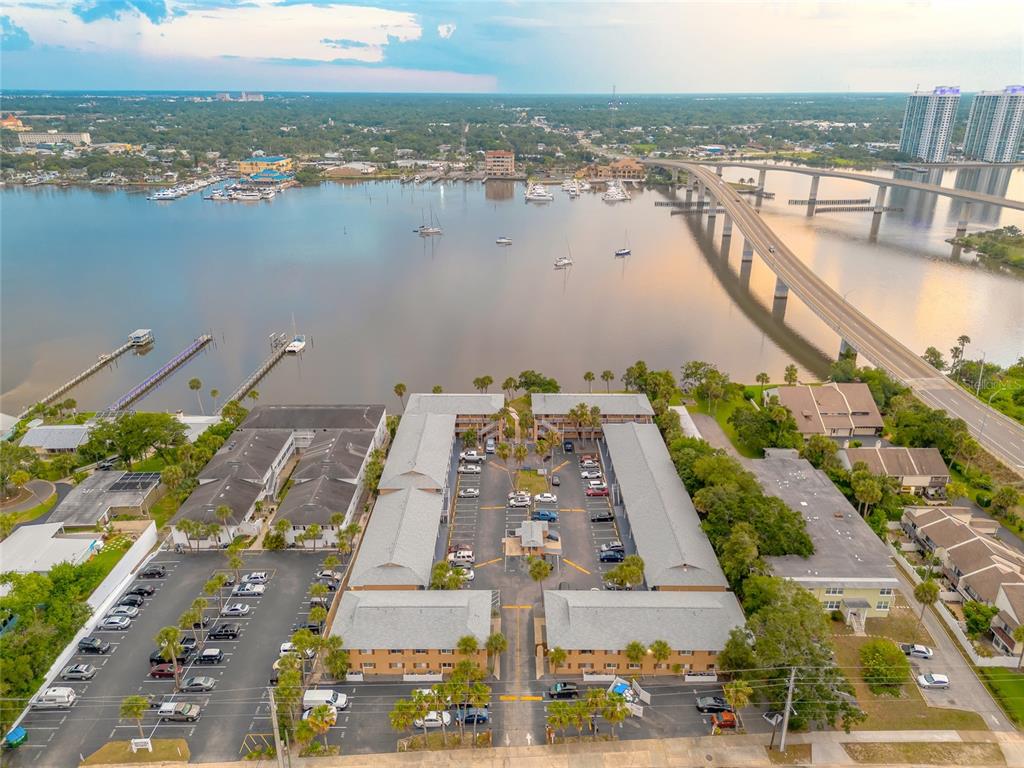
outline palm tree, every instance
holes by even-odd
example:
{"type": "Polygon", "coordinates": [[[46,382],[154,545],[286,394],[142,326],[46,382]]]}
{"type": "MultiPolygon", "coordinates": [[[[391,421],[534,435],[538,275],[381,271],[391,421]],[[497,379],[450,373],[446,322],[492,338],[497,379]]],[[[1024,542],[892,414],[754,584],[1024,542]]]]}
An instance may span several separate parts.
{"type": "Polygon", "coordinates": [[[203,593],[209,597],[217,597],[219,605],[219,610],[223,611],[223,595],[222,591],[226,580],[222,573],[216,574],[204,584],[203,593]]]}
{"type": "Polygon", "coordinates": [[[434,394],[439,394],[443,393],[443,387],[440,385],[433,385],[431,392],[434,394]]]}
{"type": "Polygon", "coordinates": [[[202,381],[198,378],[191,378],[188,383],[188,387],[196,393],[198,403],[202,414],[206,415],[201,400],[200,391],[202,387],[202,381]]]}
{"type": "Polygon", "coordinates": [[[221,504],[215,510],[215,515],[219,520],[221,525],[226,528],[233,514],[232,510],[229,506],[221,504]]]}
{"type": "Polygon", "coordinates": [[[651,654],[658,664],[664,664],[671,655],[671,647],[665,640],[655,640],[650,647],[651,654]]]}
{"type": "Polygon", "coordinates": [[[511,446],[506,442],[500,442],[496,447],[496,455],[501,459],[504,464],[507,464],[512,452],[511,446]]]}
{"type": "Polygon", "coordinates": [[[567,652],[562,648],[557,646],[550,649],[547,654],[548,658],[549,670],[550,674],[555,674],[558,668],[562,667],[565,663],[567,659],[567,652]]]}
{"type": "Polygon", "coordinates": [[[488,391],[490,386],[494,384],[494,379],[490,375],[486,375],[481,378],[482,390],[485,394],[488,391]]]}
{"type": "Polygon", "coordinates": [[[120,719],[134,719],[139,729],[140,738],[145,738],[142,723],[144,716],[149,708],[149,703],[145,696],[138,695],[129,695],[121,700],[119,714],[120,719]]]}
{"type": "Polygon", "coordinates": [[[244,561],[239,551],[232,545],[227,550],[228,567],[234,571],[236,584],[238,583],[240,576],[239,570],[244,566],[244,561]]]}
{"type": "Polygon", "coordinates": [[[316,606],[311,608],[308,614],[308,620],[321,626],[325,623],[328,615],[327,610],[322,606],[316,606]]]}
{"type": "Polygon", "coordinates": [[[327,734],[333,721],[330,716],[332,707],[326,704],[322,704],[313,708],[306,719],[315,734],[323,737],[324,741],[324,747],[327,748],[327,734]]]}
{"type": "Polygon", "coordinates": [[[312,541],[314,553],[316,550],[317,544],[322,532],[321,525],[314,523],[307,527],[304,536],[307,540],[312,541]]]}
{"type": "Polygon", "coordinates": [[[397,699],[389,715],[389,722],[393,730],[404,732],[411,730],[415,719],[419,716],[416,711],[417,707],[413,702],[407,699],[397,699]]]}
{"type": "Polygon", "coordinates": [[[488,656],[490,669],[493,669],[493,660],[506,651],[508,647],[508,642],[506,637],[501,632],[491,633],[485,642],[485,646],[488,656]]]}
{"type": "Polygon", "coordinates": [[[923,623],[923,615],[926,607],[935,603],[938,599],[940,590],[937,582],[931,578],[916,585],[914,589],[914,599],[921,604],[921,611],[919,617],[919,623],[923,623]]]}
{"type": "Polygon", "coordinates": [[[254,406],[259,398],[260,394],[258,390],[252,388],[247,395],[252,402],[254,406]]]}
{"type": "Polygon", "coordinates": [[[517,388],[517,380],[512,377],[507,377],[502,383],[502,388],[505,392],[508,399],[513,399],[513,395],[517,388]]]}
{"type": "Polygon", "coordinates": [[[517,469],[521,470],[523,463],[527,458],[529,452],[527,446],[523,443],[519,443],[514,446],[513,453],[517,465],[517,469]]]}
{"type": "Polygon", "coordinates": [[[541,557],[531,556],[527,560],[529,574],[532,580],[539,584],[541,602],[543,605],[543,582],[552,573],[552,568],[551,564],[541,557]]]}
{"type": "Polygon", "coordinates": [[[601,715],[612,727],[611,732],[614,739],[615,733],[614,726],[622,722],[630,715],[630,711],[623,696],[619,694],[605,694],[601,703],[599,711],[601,715]]]}
{"type": "Polygon", "coordinates": [[[787,385],[792,386],[798,384],[798,370],[796,366],[792,364],[786,366],[784,373],[784,380],[787,385]]]}
{"type": "Polygon", "coordinates": [[[179,618],[179,629],[186,631],[191,630],[197,645],[199,641],[198,628],[202,621],[203,615],[202,609],[196,606],[195,603],[203,598],[198,598],[193,603],[179,618]]]}
{"type": "Polygon", "coordinates": [[[642,643],[638,641],[630,641],[624,650],[627,659],[633,664],[641,664],[647,654],[647,647],[642,643]]]}
{"type": "Polygon", "coordinates": [[[407,391],[407,387],[406,384],[400,382],[395,384],[393,389],[394,393],[400,400],[403,409],[404,411],[404,397],[407,391]]]}
{"type": "Polygon", "coordinates": [[[601,380],[605,382],[606,386],[606,392],[610,392],[610,383],[615,379],[615,375],[613,371],[607,369],[602,372],[600,376],[601,380]]]}
{"type": "Polygon", "coordinates": [[[212,388],[209,393],[211,398],[213,408],[216,409],[216,401],[220,393],[218,388],[212,388]]]}
{"type": "Polygon", "coordinates": [[[591,371],[586,371],[583,376],[584,381],[588,384],[588,392],[592,394],[593,384],[595,378],[595,374],[591,371]]]}
{"type": "MultiPolygon", "coordinates": [[[[474,681],[469,684],[469,689],[467,699],[469,705],[475,708],[484,708],[489,705],[491,697],[491,688],[477,681],[474,681]]],[[[478,720],[474,718],[473,731],[473,745],[476,746],[477,736],[477,724],[478,720]]]]}
{"type": "Polygon", "coordinates": [[[573,723],[570,703],[563,700],[558,700],[551,702],[548,706],[547,725],[554,731],[562,731],[563,739],[565,730],[573,723]]]}
{"type": "Polygon", "coordinates": [[[184,651],[179,639],[179,628],[172,626],[166,626],[160,630],[154,638],[154,642],[161,653],[162,658],[171,663],[174,671],[174,686],[176,692],[180,689],[180,667],[178,663],[178,657],[184,651]]]}
{"type": "Polygon", "coordinates": [[[342,638],[337,635],[332,634],[323,639],[322,647],[324,666],[330,676],[336,680],[344,680],[348,672],[350,665],[348,653],[344,648],[342,638]]]}
{"type": "Polygon", "coordinates": [[[764,387],[771,381],[769,375],[765,372],[761,372],[757,374],[755,379],[760,386],[760,398],[763,402],[764,391],[764,387]]]}
{"type": "Polygon", "coordinates": [[[753,694],[753,690],[749,684],[744,680],[740,679],[736,679],[726,683],[723,687],[723,696],[732,708],[738,720],[740,719],[740,710],[749,705],[753,694]]]}
{"type": "Polygon", "coordinates": [[[477,639],[474,635],[463,635],[457,642],[456,648],[459,654],[469,657],[474,656],[479,650],[479,643],[477,639]]]}

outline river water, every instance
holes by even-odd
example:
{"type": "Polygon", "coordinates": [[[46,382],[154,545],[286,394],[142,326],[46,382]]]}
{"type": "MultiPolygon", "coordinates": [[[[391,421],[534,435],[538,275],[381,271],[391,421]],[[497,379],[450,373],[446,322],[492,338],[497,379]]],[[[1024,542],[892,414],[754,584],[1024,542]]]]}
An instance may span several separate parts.
{"type": "MultiPolygon", "coordinates": [[[[556,377],[567,390],[583,388],[583,371],[620,373],[636,359],[676,370],[685,359],[714,360],[736,380],[749,381],[762,369],[779,381],[786,364],[796,361],[806,379],[824,374],[840,340],[791,294],[783,319],[772,308],[774,275],[756,258],[748,281],[738,276],[742,238],[736,233],[726,253],[699,221],[653,205],[670,194],[662,189],[634,190],[632,202],[608,205],[595,193],[572,201],[555,186],[552,204],[524,204],[521,185],[504,182],[417,186],[392,183],[334,184],[286,191],[271,203],[211,203],[198,196],[156,204],[137,192],[11,187],[0,192],[0,335],[2,411],[14,414],[116,347],[137,327],[152,328],[158,342],[145,356],[129,354],[72,391],[81,408],[103,408],[170,358],[198,334],[210,332],[216,341],[142,401],[141,408],[199,410],[187,380],[201,378],[204,408],[210,410],[210,388],[227,395],[270,352],[268,334],[296,329],[312,339],[301,357],[282,360],[259,386],[260,402],[395,402],[391,387],[401,380],[412,390],[470,390],[473,377],[490,374],[497,382],[528,367],[556,377]],[[433,214],[445,230],[442,237],[422,239],[411,230],[433,214]],[[571,270],[553,271],[553,260],[570,251],[576,264],[571,270]],[[634,255],[616,260],[612,252],[628,242],[634,255]],[[499,235],[513,238],[510,248],[495,245],[499,235]]],[[[1024,352],[1024,281],[954,257],[944,240],[953,234],[960,209],[949,201],[919,194],[891,194],[889,203],[905,210],[884,216],[875,243],[870,240],[870,213],[819,214],[811,219],[787,200],[807,197],[808,178],[771,172],[766,186],[778,196],[762,206],[765,219],[831,286],[913,349],[949,348],[961,332],[973,338],[970,351],[1006,365],[1024,352]]],[[[1024,198],[1024,171],[934,172],[925,180],[1024,198]]],[[[873,186],[823,178],[818,198],[872,197],[873,186]]],[[[972,217],[972,230],[1024,222],[1021,213],[979,210],[972,217]]],[[[739,168],[725,173],[733,181],[752,173],[739,168]]]]}

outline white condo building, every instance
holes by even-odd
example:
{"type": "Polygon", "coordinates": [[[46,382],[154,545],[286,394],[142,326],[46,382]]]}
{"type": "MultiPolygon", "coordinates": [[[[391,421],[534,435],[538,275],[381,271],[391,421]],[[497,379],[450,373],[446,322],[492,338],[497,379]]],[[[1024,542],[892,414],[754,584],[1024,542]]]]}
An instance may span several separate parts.
{"type": "Polygon", "coordinates": [[[927,162],[944,162],[947,157],[952,129],[960,97],[960,87],[939,86],[930,92],[916,91],[908,97],[900,136],[899,151],[927,162]]]}
{"type": "Polygon", "coordinates": [[[964,139],[964,157],[989,162],[1012,162],[1017,158],[1024,129],[1024,85],[1011,85],[1000,91],[979,92],[973,99],[964,139]]]}

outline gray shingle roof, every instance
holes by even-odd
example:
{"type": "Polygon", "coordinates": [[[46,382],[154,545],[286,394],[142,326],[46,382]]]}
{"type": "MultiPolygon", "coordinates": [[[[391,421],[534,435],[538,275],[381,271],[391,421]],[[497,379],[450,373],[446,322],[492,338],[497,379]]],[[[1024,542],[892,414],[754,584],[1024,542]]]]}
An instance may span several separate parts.
{"type": "Polygon", "coordinates": [[[589,406],[598,406],[602,415],[629,416],[653,416],[653,409],[646,395],[638,393],[603,394],[575,393],[561,393],[555,394],[535,393],[530,396],[534,415],[565,415],[574,407],[580,403],[585,403],[589,406]]]}
{"type": "Polygon", "coordinates": [[[202,484],[193,491],[174,517],[174,521],[189,519],[207,523],[222,523],[214,512],[220,505],[226,505],[234,512],[228,524],[237,524],[243,521],[264,489],[261,485],[241,479],[229,477],[202,484]]]}
{"type": "Polygon", "coordinates": [[[377,499],[351,571],[350,586],[397,585],[428,585],[442,509],[442,496],[434,491],[407,488],[402,490],[383,492],[377,499]]]}
{"type": "Polygon", "coordinates": [[[406,488],[423,488],[442,489],[446,486],[455,434],[455,415],[414,414],[403,416],[389,453],[379,486],[383,490],[406,488]]]}
{"type": "Polygon", "coordinates": [[[53,451],[68,451],[76,449],[87,440],[92,425],[44,425],[34,427],[28,430],[22,438],[20,444],[21,446],[53,451]]]}
{"type": "Polygon", "coordinates": [[[333,514],[346,514],[357,486],[353,482],[321,476],[315,479],[294,484],[289,490],[275,517],[278,521],[283,518],[288,520],[294,525],[328,525],[333,514]]]}
{"type": "Polygon", "coordinates": [[[351,404],[337,404],[333,405],[263,405],[253,408],[243,423],[242,428],[281,428],[293,430],[324,429],[376,429],[385,412],[384,405],[351,404]]]}
{"type": "Polygon", "coordinates": [[[421,414],[470,415],[487,415],[497,413],[504,405],[504,395],[500,393],[474,394],[436,394],[414,393],[409,396],[409,400],[404,410],[404,415],[421,414]]]}
{"type": "Polygon", "coordinates": [[[736,598],[730,591],[648,591],[632,592],[579,590],[575,591],[544,591],[544,604],[548,647],[558,647],[568,650],[623,650],[631,641],[638,641],[648,646],[656,640],[664,640],[675,650],[703,650],[718,651],[724,648],[730,631],[744,623],[743,613],[736,598]]]}
{"type": "Polygon", "coordinates": [[[615,479],[621,490],[624,505],[638,553],[644,559],[646,580],[649,587],[676,586],[727,586],[727,582],[709,541],[701,528],[699,517],[670,457],[656,425],[631,423],[604,425],[604,431],[615,479]]]}
{"type": "Polygon", "coordinates": [[[301,458],[291,478],[296,481],[310,480],[323,476],[344,480],[353,480],[357,477],[371,445],[374,435],[374,431],[363,429],[330,429],[315,432],[310,446],[302,451],[301,458]]]}
{"type": "Polygon", "coordinates": [[[492,592],[483,590],[425,591],[399,590],[345,591],[330,634],[341,636],[347,648],[408,650],[415,649],[455,649],[460,637],[474,635],[482,646],[490,632],[490,615],[492,592]]]}
{"type": "Polygon", "coordinates": [[[285,429],[246,429],[238,428],[230,435],[224,444],[214,455],[197,477],[200,482],[228,477],[234,477],[255,482],[262,482],[292,436],[292,431],[285,429]]]}
{"type": "Polygon", "coordinates": [[[949,477],[949,471],[938,449],[930,447],[914,448],[891,446],[883,447],[877,446],[868,448],[849,448],[839,452],[840,458],[848,469],[858,462],[864,462],[872,474],[896,477],[914,476],[949,477]]]}

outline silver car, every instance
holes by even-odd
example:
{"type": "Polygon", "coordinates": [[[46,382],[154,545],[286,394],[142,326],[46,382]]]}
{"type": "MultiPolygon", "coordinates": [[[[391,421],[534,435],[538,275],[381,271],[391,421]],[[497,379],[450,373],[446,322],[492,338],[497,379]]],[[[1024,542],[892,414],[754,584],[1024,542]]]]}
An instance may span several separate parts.
{"type": "Polygon", "coordinates": [[[108,616],[104,618],[97,628],[99,630],[110,630],[114,631],[125,630],[131,627],[131,620],[128,616],[108,616]]]}
{"type": "Polygon", "coordinates": [[[181,690],[185,692],[205,692],[212,691],[215,687],[217,682],[215,678],[207,676],[195,676],[187,678],[182,684],[181,690]]]}
{"type": "Polygon", "coordinates": [[[81,680],[85,681],[90,680],[95,676],[97,670],[93,665],[81,663],[82,664],[74,664],[67,667],[62,671],[60,677],[64,680],[81,680]]]}
{"type": "Polygon", "coordinates": [[[221,616],[246,616],[250,611],[250,606],[242,603],[233,603],[225,606],[221,612],[221,616]]]}
{"type": "Polygon", "coordinates": [[[138,616],[140,610],[136,607],[123,605],[118,605],[109,612],[108,616],[122,616],[130,618],[134,618],[138,616]]]}

